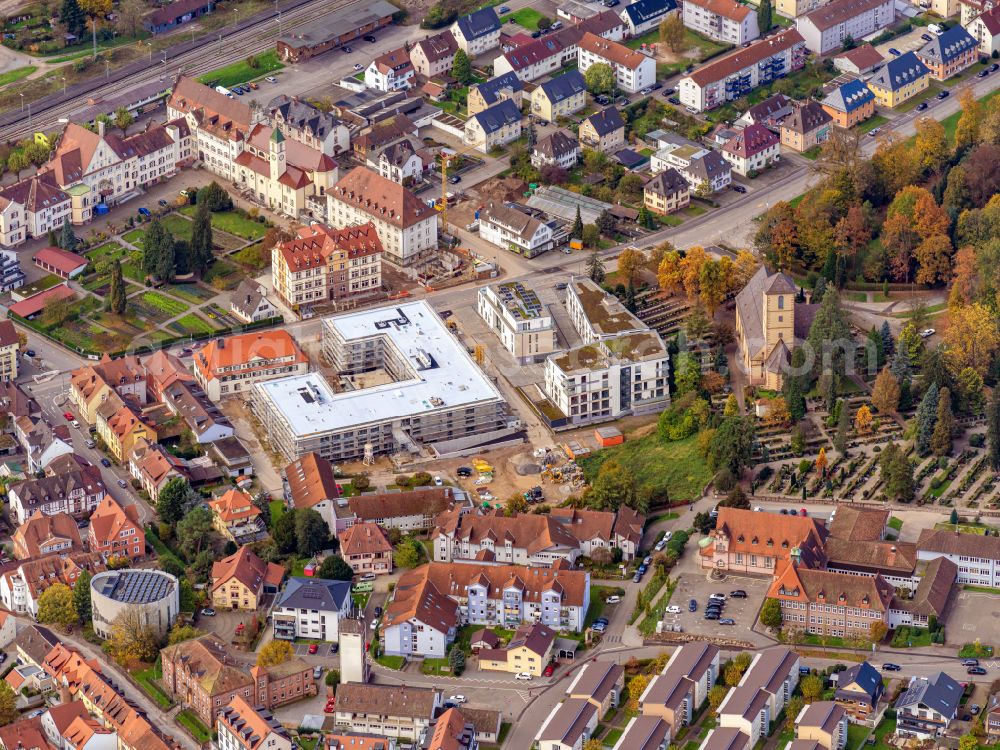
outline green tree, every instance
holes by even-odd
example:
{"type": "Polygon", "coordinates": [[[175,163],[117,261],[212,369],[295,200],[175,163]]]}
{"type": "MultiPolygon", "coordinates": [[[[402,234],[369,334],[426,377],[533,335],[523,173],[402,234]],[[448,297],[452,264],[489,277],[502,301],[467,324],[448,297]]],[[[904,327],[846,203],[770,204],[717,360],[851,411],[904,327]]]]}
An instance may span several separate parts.
{"type": "Polygon", "coordinates": [[[916,445],[919,455],[925,455],[930,451],[932,438],[936,421],[939,396],[939,389],[936,383],[931,383],[919,405],[915,416],[916,422],[916,445]]]}
{"type": "Polygon", "coordinates": [[[90,583],[92,578],[91,574],[88,570],[84,569],[79,574],[73,588],[73,603],[75,612],[79,621],[85,624],[90,622],[92,617],[92,612],[90,583]]]}
{"type": "Polygon", "coordinates": [[[634,507],[636,500],[636,481],[632,472],[612,458],[603,464],[586,495],[588,502],[598,509],[603,510],[616,510],[622,505],[634,507]]]}
{"type": "Polygon", "coordinates": [[[408,536],[399,543],[394,553],[394,562],[397,567],[410,569],[419,565],[423,556],[420,542],[408,536]]]}
{"type": "Polygon", "coordinates": [[[719,708],[729,692],[728,688],[719,684],[715,684],[710,690],[708,695],[709,705],[713,713],[719,708]]]}
{"type": "Polygon", "coordinates": [[[987,438],[988,454],[990,466],[994,471],[1000,471],[1000,388],[994,388],[987,411],[987,438]]]}
{"type": "Polygon", "coordinates": [[[697,357],[691,353],[686,351],[679,353],[675,361],[676,363],[675,382],[678,396],[686,393],[699,391],[701,376],[701,368],[697,357]]]}
{"type": "Polygon", "coordinates": [[[686,29],[684,25],[682,17],[679,13],[672,13],[660,23],[659,33],[661,41],[674,53],[680,53],[684,51],[687,43],[686,29]]]}
{"type": "Polygon", "coordinates": [[[96,29],[99,20],[111,13],[113,6],[112,0],[79,0],[80,8],[90,19],[92,27],[93,41],[93,60],[97,59],[96,29]]]}
{"type": "Polygon", "coordinates": [[[70,587],[62,583],[54,583],[45,590],[38,599],[38,612],[37,619],[39,623],[55,625],[65,629],[77,623],[79,618],[75,607],[73,592],[70,587]]]}
{"type": "Polygon", "coordinates": [[[585,247],[592,248],[598,248],[600,241],[600,229],[594,224],[588,224],[584,226],[581,239],[585,247]]]}
{"type": "Polygon", "coordinates": [[[329,527],[318,511],[311,508],[298,510],[295,521],[296,544],[298,553],[303,556],[312,556],[327,547],[329,540],[329,527]]]}
{"type": "Polygon", "coordinates": [[[589,92],[595,95],[608,94],[614,92],[616,81],[614,72],[610,65],[603,63],[597,63],[590,66],[584,75],[585,84],[589,92]]]}
{"type": "Polygon", "coordinates": [[[810,675],[803,678],[800,682],[800,689],[806,703],[812,703],[821,698],[824,686],[823,679],[816,675],[810,675]]]}
{"type": "Polygon", "coordinates": [[[285,510],[285,513],[276,521],[272,530],[272,538],[280,554],[285,555],[292,554],[297,550],[298,542],[296,531],[296,518],[300,510],[295,508],[285,510]]]}
{"type": "Polygon", "coordinates": [[[797,347],[792,351],[791,362],[791,372],[786,375],[783,384],[783,390],[785,399],[792,422],[797,423],[804,418],[806,411],[805,394],[807,390],[806,375],[802,372],[805,368],[805,350],[801,347],[797,347]]]}
{"type": "Polygon", "coordinates": [[[17,695],[6,681],[0,681],[0,726],[5,726],[13,722],[19,718],[19,711],[17,707],[17,695]]]}
{"type": "Polygon", "coordinates": [[[785,710],[786,722],[786,729],[794,731],[796,727],[796,721],[798,716],[805,704],[805,702],[801,696],[793,695],[789,700],[785,710]]]}
{"type": "Polygon", "coordinates": [[[134,122],[134,118],[127,108],[123,106],[117,109],[114,114],[114,120],[115,124],[122,132],[123,137],[127,136],[127,130],[134,122]]]}
{"type": "Polygon", "coordinates": [[[231,198],[227,192],[215,181],[197,191],[196,204],[207,204],[210,212],[225,212],[233,209],[233,203],[231,198]]]}
{"type": "Polygon", "coordinates": [[[472,67],[468,56],[464,50],[458,49],[455,54],[451,74],[460,84],[466,85],[472,81],[472,67]]]}
{"type": "Polygon", "coordinates": [[[730,393],[727,397],[723,412],[723,417],[739,416],[739,408],[738,401],[734,393],[730,393]]]}
{"type": "Polygon", "coordinates": [[[168,524],[175,524],[185,516],[189,508],[194,504],[197,496],[186,479],[179,477],[175,477],[167,482],[161,490],[157,502],[157,510],[160,520],[168,524]]]}
{"type": "Polygon", "coordinates": [[[772,8],[770,0],[760,0],[757,10],[757,17],[759,33],[763,36],[771,27],[772,8]]]}
{"type": "Polygon", "coordinates": [[[121,264],[119,259],[114,259],[111,264],[110,284],[110,288],[107,300],[108,309],[112,312],[120,315],[125,312],[127,305],[127,300],[125,286],[122,273],[121,264]]]}
{"type": "Polygon", "coordinates": [[[966,367],[959,373],[957,381],[957,398],[959,410],[965,415],[977,416],[983,413],[984,386],[983,379],[975,369],[966,367]]]}
{"type": "Polygon", "coordinates": [[[849,324],[840,303],[839,293],[832,289],[825,294],[810,328],[806,343],[811,348],[815,360],[814,371],[818,373],[829,368],[834,375],[844,375],[847,355],[853,356],[853,340],[849,324]]]}
{"type": "Polygon", "coordinates": [[[318,575],[320,579],[350,581],[353,577],[353,570],[340,555],[336,554],[325,557],[318,570],[318,575]]]}
{"type": "Polygon", "coordinates": [[[59,16],[60,21],[63,25],[67,32],[72,34],[79,38],[86,31],[86,17],[81,8],[77,0],[63,0],[59,16]]]}
{"type": "Polygon", "coordinates": [[[190,509],[176,525],[177,539],[181,549],[185,550],[188,554],[196,555],[209,545],[210,541],[214,535],[214,522],[213,513],[207,508],[198,506],[190,509]]]}
{"type": "Polygon", "coordinates": [[[725,418],[715,432],[710,443],[708,457],[709,468],[714,472],[724,468],[729,470],[735,477],[739,477],[745,467],[749,465],[755,432],[754,424],[749,418],[745,417],[734,416],[725,418]]]}
{"type": "Polygon", "coordinates": [[[776,629],[781,627],[783,621],[780,603],[777,599],[771,598],[766,598],[763,604],[760,613],[760,622],[767,627],[776,629]]]}
{"type": "Polygon", "coordinates": [[[461,648],[454,646],[449,653],[449,663],[453,676],[459,677],[463,674],[466,664],[465,655],[461,648]]]}
{"type": "Polygon", "coordinates": [[[574,222],[569,235],[571,239],[581,239],[583,235],[584,224],[583,223],[580,208],[581,207],[577,206],[574,222]]]}
{"type": "Polygon", "coordinates": [[[7,169],[15,173],[17,181],[20,179],[20,172],[27,168],[30,162],[23,150],[17,150],[10,153],[7,159],[7,169]]]}
{"type": "Polygon", "coordinates": [[[256,664],[261,667],[268,667],[277,666],[290,660],[294,655],[294,650],[291,644],[286,640],[272,640],[261,647],[258,653],[256,664]]]}
{"type": "Polygon", "coordinates": [[[214,259],[213,252],[213,232],[211,224],[211,213],[207,204],[198,204],[194,220],[191,240],[189,244],[189,270],[203,277],[214,259]]]}
{"type": "Polygon", "coordinates": [[[168,645],[174,645],[181,642],[194,639],[200,637],[205,634],[202,630],[190,625],[186,625],[182,624],[178,621],[170,630],[168,636],[168,645]]]}
{"type": "Polygon", "coordinates": [[[145,233],[143,240],[143,253],[142,268],[144,273],[148,275],[155,275],[159,264],[160,249],[164,245],[169,234],[158,218],[153,218],[145,233]]]}
{"type": "Polygon", "coordinates": [[[596,251],[591,253],[586,262],[586,266],[587,276],[596,283],[600,284],[604,281],[606,273],[603,261],[599,254],[596,251]]]}
{"type": "Polygon", "coordinates": [[[952,446],[952,436],[954,429],[954,417],[951,404],[951,393],[948,387],[940,389],[936,413],[936,420],[930,443],[931,451],[938,457],[950,454],[952,446]]]}
{"type": "Polygon", "coordinates": [[[978,738],[971,734],[967,734],[960,737],[958,750],[976,750],[980,747],[978,738]]]}
{"type": "Polygon", "coordinates": [[[59,247],[65,250],[73,251],[76,247],[77,243],[77,239],[69,219],[66,218],[62,227],[59,243],[59,247]]]}

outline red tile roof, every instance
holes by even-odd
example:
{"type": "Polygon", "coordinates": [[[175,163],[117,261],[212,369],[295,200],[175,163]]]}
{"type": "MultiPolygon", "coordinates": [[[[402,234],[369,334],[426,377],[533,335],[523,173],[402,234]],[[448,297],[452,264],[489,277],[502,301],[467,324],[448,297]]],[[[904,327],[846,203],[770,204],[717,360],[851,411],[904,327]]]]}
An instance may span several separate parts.
{"type": "Polygon", "coordinates": [[[29,318],[40,313],[50,301],[65,299],[71,299],[75,297],[75,293],[64,284],[60,284],[10,306],[8,311],[24,318],[29,318]]]}

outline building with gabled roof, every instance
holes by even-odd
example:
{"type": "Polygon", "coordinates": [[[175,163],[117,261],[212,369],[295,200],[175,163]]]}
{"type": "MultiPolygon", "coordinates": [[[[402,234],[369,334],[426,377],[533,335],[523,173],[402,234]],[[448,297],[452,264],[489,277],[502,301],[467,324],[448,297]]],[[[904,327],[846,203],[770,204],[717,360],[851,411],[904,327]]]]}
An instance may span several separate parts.
{"type": "Polygon", "coordinates": [[[7,750],[54,750],[52,745],[47,741],[39,716],[31,718],[23,718],[0,728],[0,746],[7,750]]]}
{"type": "Polygon", "coordinates": [[[910,678],[909,685],[898,698],[894,706],[897,714],[896,735],[901,738],[911,738],[921,740],[932,740],[946,732],[952,721],[958,718],[958,711],[963,693],[963,686],[945,672],[938,672],[928,677],[916,676],[910,678]]]}
{"type": "Polygon", "coordinates": [[[859,723],[865,722],[877,708],[885,689],[880,672],[866,660],[839,673],[834,700],[845,709],[850,720],[859,723]]]}
{"type": "Polygon", "coordinates": [[[893,23],[895,12],[892,0],[833,0],[796,18],[795,26],[805,39],[807,49],[817,54],[825,55],[842,47],[845,39],[861,40],[870,37],[893,23]]]}
{"type": "MultiPolygon", "coordinates": [[[[618,87],[629,93],[635,93],[655,83],[655,62],[653,58],[625,46],[590,33],[586,31],[579,42],[579,71],[584,74],[594,64],[603,63],[609,65],[614,73],[618,87]]],[[[647,2],[655,4],[662,9],[669,5],[674,6],[662,13],[669,12],[677,7],[672,0],[642,0],[625,8],[623,15],[635,7],[647,2]]]]}
{"type": "Polygon", "coordinates": [[[547,35],[508,49],[494,61],[494,73],[499,76],[514,74],[521,82],[529,82],[554,72],[562,66],[568,52],[558,35],[547,35]]]}
{"type": "Polygon", "coordinates": [[[393,565],[393,548],[386,534],[376,523],[356,522],[349,528],[338,535],[340,546],[340,554],[356,574],[361,575],[373,574],[377,575],[391,573],[393,565]]]}
{"type": "Polygon", "coordinates": [[[257,541],[267,535],[267,529],[261,518],[261,511],[250,494],[238,488],[231,488],[219,497],[209,501],[208,505],[213,515],[213,523],[217,531],[224,537],[238,544],[242,544],[257,541]]]}
{"type": "Polygon", "coordinates": [[[737,133],[722,146],[721,153],[724,159],[730,163],[733,171],[745,177],[752,177],[762,170],[776,163],[780,157],[780,138],[774,131],[760,124],[752,124],[737,133]]]}
{"type": "Polygon", "coordinates": [[[584,108],[587,100],[587,94],[586,85],[582,76],[579,71],[574,70],[554,77],[538,86],[531,94],[531,114],[551,123],[560,117],[566,117],[584,108]]]}
{"type": "Polygon", "coordinates": [[[180,76],[174,84],[171,94],[167,101],[168,116],[173,119],[183,118],[194,135],[194,152],[209,170],[232,181],[236,173],[235,159],[242,153],[246,139],[251,128],[257,121],[257,116],[246,103],[223,94],[191,77],[180,76]]]}
{"type": "Polygon", "coordinates": [[[106,488],[98,468],[89,465],[70,468],[53,475],[25,480],[11,485],[8,490],[12,518],[19,526],[38,510],[47,515],[67,513],[77,518],[88,516],[106,495],[106,488]]]}
{"type": "Polygon", "coordinates": [[[338,685],[336,699],[335,726],[339,729],[347,729],[354,732],[418,741],[429,732],[430,727],[443,703],[441,693],[434,689],[423,687],[351,683],[338,685]]]}
{"type": "Polygon", "coordinates": [[[417,73],[428,79],[443,74],[450,74],[453,64],[458,45],[454,35],[449,28],[437,34],[428,36],[416,42],[410,51],[410,60],[417,73]]]}
{"type": "Polygon", "coordinates": [[[350,149],[350,132],[346,125],[329,112],[325,112],[298,97],[279,94],[268,103],[265,109],[271,126],[278,128],[287,139],[301,143],[326,155],[334,156],[350,149]]]}
{"type": "Polygon", "coordinates": [[[644,199],[644,205],[650,210],[657,214],[664,215],[683,209],[690,204],[691,187],[683,175],[672,166],[660,171],[646,183],[643,189],[644,199]]]}
{"type": "Polygon", "coordinates": [[[277,330],[258,331],[211,340],[193,354],[193,371],[198,382],[213,401],[248,390],[257,382],[274,378],[306,373],[309,369],[309,359],[286,330],[277,330]]]}
{"type": "Polygon", "coordinates": [[[626,26],[628,35],[633,37],[640,36],[656,27],[671,13],[677,10],[678,4],[673,0],[637,0],[625,6],[618,14],[626,26]]]}
{"type": "Polygon", "coordinates": [[[772,724],[786,705],[798,683],[800,658],[794,651],[785,647],[776,647],[757,652],[738,685],[728,693],[718,710],[720,728],[735,729],[750,738],[749,746],[755,745],[761,738],[769,735],[772,724]]]}
{"type": "Polygon", "coordinates": [[[581,143],[593,149],[606,153],[613,153],[625,146],[625,125],[618,110],[612,106],[587,117],[581,124],[578,134],[581,143]]]}
{"type": "Polygon", "coordinates": [[[510,641],[503,648],[486,648],[479,651],[479,669],[487,671],[502,671],[516,674],[525,672],[537,677],[542,676],[543,671],[552,659],[557,632],[540,623],[523,623],[517,627],[510,641]]]}
{"type": "Polygon", "coordinates": [[[629,720],[624,729],[623,733],[611,750],[666,750],[669,744],[670,732],[668,725],[663,720],[653,716],[640,715],[629,720]]]}
{"type": "Polygon", "coordinates": [[[37,617],[39,597],[51,586],[56,583],[64,584],[72,588],[83,571],[93,574],[103,571],[106,567],[101,555],[94,552],[71,552],[62,554],[58,553],[39,558],[22,561],[15,568],[10,568],[0,576],[0,601],[11,612],[37,617]]]}
{"type": "Polygon", "coordinates": [[[374,59],[365,70],[364,77],[366,86],[371,89],[384,92],[389,92],[408,89],[414,85],[415,77],[415,70],[410,60],[409,50],[405,47],[401,47],[382,54],[374,59]]]}
{"type": "Polygon", "coordinates": [[[823,568],[826,562],[825,544],[827,533],[823,525],[813,518],[797,516],[778,516],[729,507],[720,507],[716,527],[710,534],[711,543],[700,548],[699,553],[702,568],[729,570],[773,576],[781,563],[795,558],[806,567],[823,568]]]}
{"type": "Polygon", "coordinates": [[[916,56],[928,69],[932,78],[942,81],[957,75],[975,63],[979,56],[979,41],[960,25],[956,25],[937,35],[931,35],[932,39],[916,52],[916,56]]]}
{"type": "Polygon", "coordinates": [[[280,639],[312,638],[339,643],[339,622],[350,614],[353,604],[351,597],[351,582],[318,578],[294,577],[289,579],[274,605],[272,612],[273,637],[280,639]]]}
{"type": "Polygon", "coordinates": [[[555,245],[556,234],[553,227],[553,222],[544,221],[533,213],[529,213],[515,204],[490,201],[479,212],[480,236],[491,244],[531,258],[549,250],[555,245]]]}
{"type": "Polygon", "coordinates": [[[218,713],[215,726],[217,734],[216,746],[221,750],[292,750],[292,740],[288,733],[277,719],[273,717],[269,711],[257,709],[242,695],[236,695],[218,713]]]}
{"type": "Polygon", "coordinates": [[[980,13],[968,22],[964,20],[966,13],[967,4],[962,2],[963,22],[967,31],[978,41],[980,54],[990,56],[994,53],[1000,51],[1000,5],[993,6],[980,13]]]}
{"type": "Polygon", "coordinates": [[[449,708],[438,718],[426,750],[475,750],[478,746],[474,724],[468,721],[459,708],[449,708]]]}
{"type": "Polygon", "coordinates": [[[554,166],[569,170],[575,166],[580,156],[580,145],[578,140],[570,135],[560,130],[556,130],[538,140],[532,150],[531,163],[538,169],[548,166],[554,166]]]}
{"type": "Polygon", "coordinates": [[[87,258],[66,250],[56,247],[46,247],[37,251],[33,257],[33,262],[42,270],[65,279],[75,278],[85,271],[88,262],[87,258]]]}
{"type": "Polygon", "coordinates": [[[604,547],[621,550],[623,561],[630,561],[638,552],[646,517],[628,506],[623,506],[616,512],[569,508],[552,508],[549,517],[558,521],[580,542],[582,553],[590,557],[595,549],[604,547]]]}
{"type": "Polygon", "coordinates": [[[1000,587],[1000,538],[975,534],[967,534],[945,529],[922,529],[917,542],[917,558],[922,563],[929,563],[943,556],[957,566],[957,584],[1000,587]]]}
{"type": "Polygon", "coordinates": [[[821,102],[823,109],[831,118],[834,124],[843,128],[851,128],[873,116],[875,112],[875,97],[871,90],[860,79],[854,79],[838,87],[828,94],[821,102]]]}
{"type": "Polygon", "coordinates": [[[281,315],[267,297],[267,289],[254,279],[244,278],[230,296],[229,312],[244,323],[252,323],[270,319],[281,315]]]}
{"type": "Polygon", "coordinates": [[[265,563],[249,547],[244,545],[235,553],[219,561],[213,563],[211,593],[214,606],[225,609],[255,610],[261,606],[264,595],[277,593],[279,585],[284,577],[284,568],[276,563],[265,563]]]}
{"type": "Polygon", "coordinates": [[[518,139],[521,134],[522,113],[512,100],[501,100],[500,102],[469,117],[466,124],[463,136],[463,143],[485,153],[518,139]]]}
{"type": "Polygon", "coordinates": [[[59,229],[67,219],[71,219],[71,197],[56,184],[55,174],[50,171],[33,175],[0,189],[0,240],[6,247],[16,247],[31,237],[43,237],[51,229],[59,229]]]}
{"type": "Polygon", "coordinates": [[[659,675],[653,677],[639,698],[639,704],[642,715],[659,717],[669,728],[671,736],[676,736],[682,727],[690,725],[698,709],[706,700],[708,693],[718,680],[720,656],[719,648],[713,644],[696,642],[681,645],[675,650],[659,675]]]}
{"type": "Polygon", "coordinates": [[[16,529],[12,537],[14,558],[23,559],[39,557],[68,550],[82,551],[83,547],[76,521],[71,515],[62,512],[50,515],[43,514],[40,509],[36,509],[28,519],[16,529]]]}
{"type": "Polygon", "coordinates": [[[703,35],[724,43],[740,46],[752,41],[760,36],[756,15],[751,8],[733,0],[686,0],[683,4],[682,15],[685,26],[703,35]]]}
{"type": "Polygon", "coordinates": [[[874,95],[878,106],[893,108],[927,89],[930,77],[930,71],[921,61],[914,52],[910,51],[886,61],[885,65],[867,80],[867,85],[874,95]]]}
{"type": "Polygon", "coordinates": [[[515,71],[497,75],[485,82],[470,87],[467,100],[469,117],[496,104],[505,99],[511,99],[520,108],[524,89],[522,80],[515,71]]]}
{"type": "Polygon", "coordinates": [[[110,494],[105,496],[91,514],[88,535],[88,541],[91,551],[100,553],[106,559],[114,558],[119,559],[126,558],[132,561],[145,556],[145,533],[139,518],[138,508],[136,504],[121,506],[110,494]]]}
{"type": "Polygon", "coordinates": [[[568,698],[579,698],[591,702],[598,710],[603,717],[607,712],[619,706],[625,683],[625,669],[621,665],[609,660],[592,660],[575,674],[565,692],[568,698]]]}
{"type": "MultiPolygon", "coordinates": [[[[957,590],[958,566],[948,558],[938,557],[917,570],[919,582],[909,598],[898,596],[893,597],[889,613],[889,627],[896,628],[905,625],[925,628],[929,628],[933,621],[941,622],[945,619],[953,591],[957,590]]],[[[907,582],[906,588],[912,587],[912,580],[907,582]]]]}
{"type": "Polygon", "coordinates": [[[594,704],[582,698],[569,698],[558,704],[543,722],[534,739],[539,750],[579,750],[593,735],[601,718],[594,704]]]}
{"type": "Polygon", "coordinates": [[[810,101],[797,105],[788,117],[783,120],[780,129],[780,140],[782,146],[798,152],[808,151],[829,139],[831,127],[832,118],[818,102],[810,101]]]}
{"type": "Polygon", "coordinates": [[[843,750],[846,746],[848,738],[848,726],[847,713],[841,705],[832,701],[818,701],[803,706],[795,720],[795,735],[797,741],[814,743],[818,750],[843,750]]]}
{"type": "Polygon", "coordinates": [[[859,76],[873,71],[884,62],[883,56],[870,44],[866,43],[835,55],[832,59],[834,67],[838,70],[848,73],[852,73],[859,76]]]}
{"type": "Polygon", "coordinates": [[[451,31],[459,48],[463,50],[470,58],[474,58],[499,46],[501,24],[493,6],[487,6],[460,17],[451,25],[451,31]]]}

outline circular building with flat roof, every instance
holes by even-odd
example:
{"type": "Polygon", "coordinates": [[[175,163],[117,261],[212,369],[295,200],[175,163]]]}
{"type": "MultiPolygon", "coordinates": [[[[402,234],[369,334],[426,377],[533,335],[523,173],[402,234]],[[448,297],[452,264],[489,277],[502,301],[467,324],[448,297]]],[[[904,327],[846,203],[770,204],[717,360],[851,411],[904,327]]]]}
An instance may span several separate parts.
{"type": "Polygon", "coordinates": [[[144,625],[148,625],[161,636],[168,631],[176,619],[179,609],[179,583],[177,578],[163,571],[144,569],[124,569],[104,572],[94,575],[90,582],[93,623],[94,632],[102,638],[109,638],[115,619],[124,612],[134,610],[140,613],[144,625]]]}

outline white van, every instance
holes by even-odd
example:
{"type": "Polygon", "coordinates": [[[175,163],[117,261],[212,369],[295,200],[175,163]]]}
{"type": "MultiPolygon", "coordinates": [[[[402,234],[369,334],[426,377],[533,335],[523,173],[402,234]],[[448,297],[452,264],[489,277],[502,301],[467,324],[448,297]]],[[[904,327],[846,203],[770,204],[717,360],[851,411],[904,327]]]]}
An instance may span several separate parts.
{"type": "Polygon", "coordinates": [[[928,30],[935,35],[940,36],[945,31],[939,25],[935,24],[928,24],[928,30]]]}
{"type": "Polygon", "coordinates": [[[235,96],[230,90],[225,87],[221,86],[216,86],[215,89],[218,93],[222,94],[230,98],[235,98],[235,96]]]}

